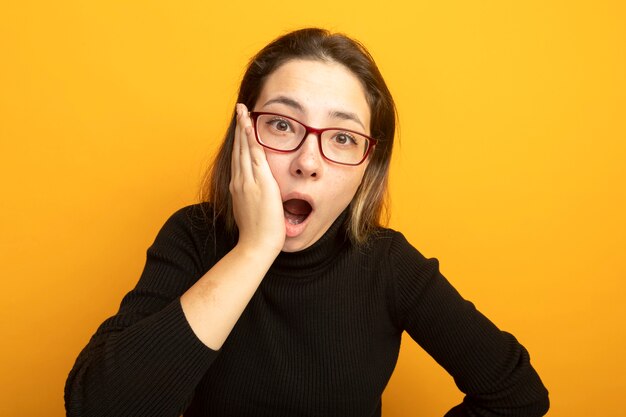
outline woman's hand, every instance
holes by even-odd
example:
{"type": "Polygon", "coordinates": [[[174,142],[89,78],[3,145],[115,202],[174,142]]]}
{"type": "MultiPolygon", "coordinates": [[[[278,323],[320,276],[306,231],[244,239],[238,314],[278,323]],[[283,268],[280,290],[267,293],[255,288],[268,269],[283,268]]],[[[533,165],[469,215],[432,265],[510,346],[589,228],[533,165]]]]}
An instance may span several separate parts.
{"type": "Polygon", "coordinates": [[[238,246],[246,250],[276,251],[276,256],[283,247],[285,240],[285,230],[284,215],[280,190],[267,162],[263,147],[256,142],[252,123],[245,105],[238,103],[236,108],[237,118],[232,156],[231,177],[229,188],[233,201],[233,212],[239,231],[239,239],[238,246]]]}
{"type": "Polygon", "coordinates": [[[252,125],[245,106],[238,103],[232,158],[231,179],[229,187],[232,196],[234,217],[239,229],[239,240],[236,246],[223,257],[181,296],[181,305],[186,318],[197,337],[209,348],[219,350],[228,336],[284,245],[285,239],[285,221],[280,190],[267,162],[263,148],[256,142],[252,125]]]}

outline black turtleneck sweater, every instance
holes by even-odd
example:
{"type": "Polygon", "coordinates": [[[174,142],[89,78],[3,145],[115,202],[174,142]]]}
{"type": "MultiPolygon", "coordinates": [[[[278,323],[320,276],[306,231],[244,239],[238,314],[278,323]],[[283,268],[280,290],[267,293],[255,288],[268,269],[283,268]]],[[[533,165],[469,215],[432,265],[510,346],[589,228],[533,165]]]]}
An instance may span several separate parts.
{"type": "Polygon", "coordinates": [[[439,272],[437,259],[425,259],[400,233],[382,228],[365,246],[355,247],[345,236],[345,212],[321,239],[309,248],[297,253],[280,253],[221,349],[215,352],[199,342],[182,313],[179,297],[236,244],[236,238],[209,226],[199,205],[181,209],[168,220],[149,249],[146,266],[136,287],[124,297],[118,313],[104,322],[77,359],[66,384],[65,397],[67,414],[74,417],[101,416],[180,416],[243,417],[265,416],[277,417],[316,416],[320,417],[381,416],[381,395],[396,364],[402,334],[404,330],[453,376],[457,385],[466,395],[463,403],[451,409],[447,416],[542,416],[548,409],[547,392],[531,365],[527,351],[509,334],[499,330],[458,293],[439,272]]]}

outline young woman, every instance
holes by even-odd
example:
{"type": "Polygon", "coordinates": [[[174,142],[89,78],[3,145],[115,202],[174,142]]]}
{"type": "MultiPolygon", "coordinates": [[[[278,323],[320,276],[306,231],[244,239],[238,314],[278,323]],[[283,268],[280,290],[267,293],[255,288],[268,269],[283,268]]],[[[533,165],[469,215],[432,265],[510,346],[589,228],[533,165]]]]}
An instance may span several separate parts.
{"type": "Polygon", "coordinates": [[[306,29],[287,34],[268,45],[253,58],[243,79],[234,116],[205,186],[206,202],[179,210],[167,221],[149,250],[145,269],[136,287],[126,295],[117,314],[104,322],[79,356],[66,384],[65,400],[69,416],[265,416],[367,416],[381,415],[381,396],[396,363],[402,334],[404,330],[450,373],[467,397],[445,416],[542,416],[548,409],[548,394],[530,363],[528,353],[513,336],[498,329],[459,294],[439,272],[437,259],[426,259],[397,232],[380,226],[395,128],[394,102],[372,58],[361,45],[345,36],[317,29],[306,29]]]}

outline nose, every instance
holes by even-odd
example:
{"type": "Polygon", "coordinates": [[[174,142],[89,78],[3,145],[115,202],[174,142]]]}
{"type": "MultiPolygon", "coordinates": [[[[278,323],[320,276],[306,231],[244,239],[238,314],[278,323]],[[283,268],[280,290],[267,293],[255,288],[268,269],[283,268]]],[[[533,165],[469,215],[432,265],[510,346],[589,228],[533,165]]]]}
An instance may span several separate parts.
{"type": "Polygon", "coordinates": [[[320,178],[323,172],[323,158],[320,152],[317,135],[310,133],[305,139],[302,145],[296,152],[291,164],[291,171],[292,175],[305,178],[320,178]]]}

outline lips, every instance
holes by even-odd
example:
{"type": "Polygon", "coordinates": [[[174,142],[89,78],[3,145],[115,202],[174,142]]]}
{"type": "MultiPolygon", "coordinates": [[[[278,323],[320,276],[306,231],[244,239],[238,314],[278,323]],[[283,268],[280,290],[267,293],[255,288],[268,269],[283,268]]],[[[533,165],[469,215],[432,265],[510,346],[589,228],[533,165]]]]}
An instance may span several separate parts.
{"type": "Polygon", "coordinates": [[[305,221],[311,212],[312,208],[311,204],[305,200],[296,198],[293,198],[283,202],[284,214],[286,219],[289,223],[293,225],[297,225],[305,221]]]}

